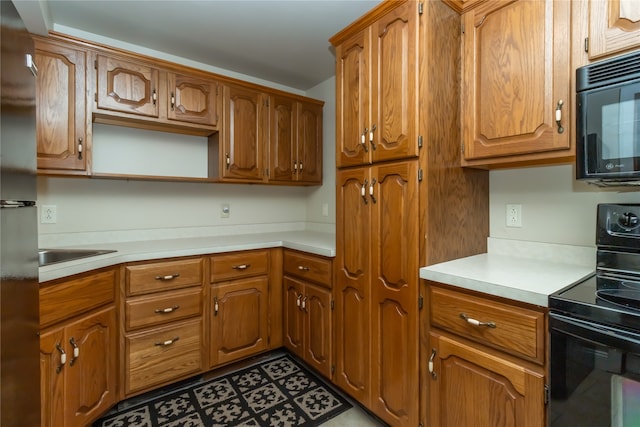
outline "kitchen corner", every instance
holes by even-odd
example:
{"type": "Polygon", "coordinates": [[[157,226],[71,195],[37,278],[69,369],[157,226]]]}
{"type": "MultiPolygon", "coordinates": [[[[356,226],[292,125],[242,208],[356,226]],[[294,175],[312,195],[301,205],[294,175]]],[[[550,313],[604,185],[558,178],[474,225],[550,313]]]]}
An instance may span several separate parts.
{"type": "Polygon", "coordinates": [[[488,237],[488,253],[471,256],[420,268],[420,278],[426,279],[513,300],[544,307],[548,307],[548,296],[561,289],[576,283],[595,273],[595,248],[589,247],[501,239],[488,237]]]}

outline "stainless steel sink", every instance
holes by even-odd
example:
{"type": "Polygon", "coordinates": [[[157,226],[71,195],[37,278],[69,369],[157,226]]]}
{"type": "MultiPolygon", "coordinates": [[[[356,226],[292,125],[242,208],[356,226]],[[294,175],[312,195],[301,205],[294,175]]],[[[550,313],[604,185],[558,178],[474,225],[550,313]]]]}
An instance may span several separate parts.
{"type": "Polygon", "coordinates": [[[104,250],[82,249],[39,249],[38,255],[39,265],[40,267],[58,263],[71,261],[84,258],[116,252],[116,250],[104,250]]]}

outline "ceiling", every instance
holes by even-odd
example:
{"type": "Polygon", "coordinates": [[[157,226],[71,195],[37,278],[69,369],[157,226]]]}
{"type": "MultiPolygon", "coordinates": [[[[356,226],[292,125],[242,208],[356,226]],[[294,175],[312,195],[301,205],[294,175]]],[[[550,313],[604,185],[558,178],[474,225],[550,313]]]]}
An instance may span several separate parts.
{"type": "MultiPolygon", "coordinates": [[[[324,81],[335,74],[335,57],[328,39],[378,4],[379,0],[163,0],[158,1],[142,0],[40,0],[41,18],[48,29],[70,33],[73,29],[140,46],[305,91],[324,81]]],[[[39,3],[26,0],[14,0],[14,3],[39,3]]]]}

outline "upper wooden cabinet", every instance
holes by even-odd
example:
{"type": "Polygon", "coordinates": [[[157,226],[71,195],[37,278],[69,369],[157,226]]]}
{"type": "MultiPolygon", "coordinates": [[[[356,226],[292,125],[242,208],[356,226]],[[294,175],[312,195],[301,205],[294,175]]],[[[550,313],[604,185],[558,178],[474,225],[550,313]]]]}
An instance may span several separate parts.
{"type": "Polygon", "coordinates": [[[218,125],[218,82],[187,75],[170,72],[167,75],[167,89],[169,93],[169,102],[167,115],[169,120],[175,120],[213,126],[218,125]]]}
{"type": "Polygon", "coordinates": [[[336,158],[337,168],[389,160],[416,157],[418,153],[418,143],[416,131],[417,109],[417,37],[418,21],[415,2],[409,2],[385,14],[362,31],[343,39],[339,33],[330,40],[336,45],[336,74],[337,144],[336,158]]]}
{"type": "Polygon", "coordinates": [[[85,74],[86,52],[78,46],[58,44],[35,36],[35,60],[39,70],[36,81],[36,97],[37,165],[40,171],[56,174],[76,174],[83,175],[89,173],[87,160],[91,155],[87,136],[91,120],[87,121],[86,80],[85,74]]]}
{"type": "Polygon", "coordinates": [[[463,14],[461,108],[463,157],[462,166],[496,167],[521,163],[546,163],[554,161],[568,161],[576,152],[570,138],[572,125],[571,118],[573,99],[569,84],[572,79],[570,33],[571,2],[547,0],[535,1],[484,2],[463,14]]]}
{"type": "Polygon", "coordinates": [[[640,3],[636,0],[589,0],[589,15],[588,52],[590,60],[596,60],[609,55],[622,53],[634,49],[640,48],[640,3]]]}

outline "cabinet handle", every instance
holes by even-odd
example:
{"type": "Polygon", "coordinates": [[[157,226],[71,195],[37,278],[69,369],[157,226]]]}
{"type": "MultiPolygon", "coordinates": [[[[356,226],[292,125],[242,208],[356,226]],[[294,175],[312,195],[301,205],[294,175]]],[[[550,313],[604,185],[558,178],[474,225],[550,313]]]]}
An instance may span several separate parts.
{"type": "Polygon", "coordinates": [[[303,165],[301,161],[299,164],[298,172],[299,171],[301,173],[303,169],[303,165]]]}
{"type": "Polygon", "coordinates": [[[219,307],[218,298],[216,297],[214,297],[214,316],[216,316],[218,315],[219,307]]]}
{"type": "Polygon", "coordinates": [[[371,129],[369,133],[369,141],[371,145],[373,150],[376,150],[376,146],[374,142],[374,132],[376,129],[376,125],[374,124],[371,129]]]}
{"type": "Polygon", "coordinates": [[[468,323],[475,326],[492,328],[496,328],[496,323],[491,321],[489,322],[482,322],[478,320],[471,318],[465,313],[460,313],[460,317],[468,323]]]}
{"type": "Polygon", "coordinates": [[[179,305],[175,305],[175,306],[162,309],[155,309],[154,312],[157,313],[161,314],[170,313],[178,309],[179,309],[180,306],[179,305]]]}
{"type": "Polygon", "coordinates": [[[157,342],[153,344],[156,346],[160,346],[165,347],[170,345],[174,343],[178,340],[179,340],[179,336],[176,337],[172,339],[161,342],[157,342]]]}
{"type": "Polygon", "coordinates": [[[432,349],[431,355],[428,362],[428,368],[429,372],[431,375],[432,379],[436,380],[437,379],[437,375],[435,371],[434,370],[434,361],[436,354],[436,349],[432,349]]]}
{"type": "Polygon", "coordinates": [[[557,129],[560,134],[564,132],[564,128],[561,121],[562,119],[562,113],[561,109],[563,105],[563,100],[559,100],[556,107],[555,116],[555,120],[558,127],[558,129],[557,129]]]}
{"type": "Polygon", "coordinates": [[[236,265],[232,266],[232,269],[238,270],[242,270],[241,271],[248,269],[252,265],[248,264],[242,264],[240,265],[236,265]]]}
{"type": "Polygon", "coordinates": [[[298,295],[296,299],[296,303],[297,307],[301,308],[301,303],[302,295],[300,295],[302,294],[298,295]]]}
{"type": "Polygon", "coordinates": [[[309,271],[310,269],[311,268],[304,266],[300,265],[296,268],[298,268],[298,270],[303,271],[309,271]]]}
{"type": "Polygon", "coordinates": [[[369,190],[369,195],[373,203],[377,203],[377,201],[374,195],[374,186],[376,182],[376,180],[377,179],[373,178],[370,185],[369,190]]]}
{"type": "Polygon", "coordinates": [[[38,73],[38,68],[31,54],[26,54],[25,57],[26,63],[26,67],[30,70],[34,77],[37,77],[38,73]]]}
{"type": "Polygon", "coordinates": [[[172,111],[174,111],[175,103],[175,97],[173,91],[170,95],[170,107],[172,111]]]}
{"type": "Polygon", "coordinates": [[[152,93],[152,99],[153,105],[156,105],[157,99],[157,93],[155,88],[152,93]]]}
{"type": "Polygon", "coordinates": [[[229,169],[230,167],[230,157],[228,153],[225,153],[226,163],[226,168],[229,169]]]}
{"type": "Polygon", "coordinates": [[[365,204],[368,204],[368,200],[366,196],[366,188],[368,185],[368,181],[369,180],[365,179],[363,184],[361,188],[361,196],[363,199],[365,204]]]}
{"type": "Polygon", "coordinates": [[[171,275],[159,276],[155,276],[155,280],[166,281],[172,280],[180,276],[180,274],[179,273],[175,273],[171,275]]]}
{"type": "Polygon", "coordinates": [[[83,146],[83,139],[81,136],[78,140],[78,148],[77,146],[78,154],[78,159],[81,160],[82,160],[83,146]]]}
{"type": "Polygon", "coordinates": [[[298,163],[296,162],[294,162],[294,170],[297,175],[298,172],[298,163]]]}
{"type": "Polygon", "coordinates": [[[301,309],[304,311],[306,311],[306,302],[308,298],[309,297],[305,296],[302,298],[301,305],[301,309]]]}
{"type": "Polygon", "coordinates": [[[368,147],[366,141],[366,135],[368,131],[368,127],[367,129],[366,127],[361,135],[361,144],[363,147],[365,152],[368,152],[368,147]]]}
{"type": "Polygon", "coordinates": [[[60,373],[62,369],[66,363],[67,357],[66,353],[60,344],[61,343],[57,343],[56,345],[56,349],[60,352],[60,363],[56,368],[56,373],[60,373]]]}
{"type": "Polygon", "coordinates": [[[80,353],[79,348],[76,342],[75,341],[74,337],[71,337],[69,341],[73,348],[73,356],[70,362],[69,363],[70,366],[73,366],[75,362],[78,358],[80,353]]]}

